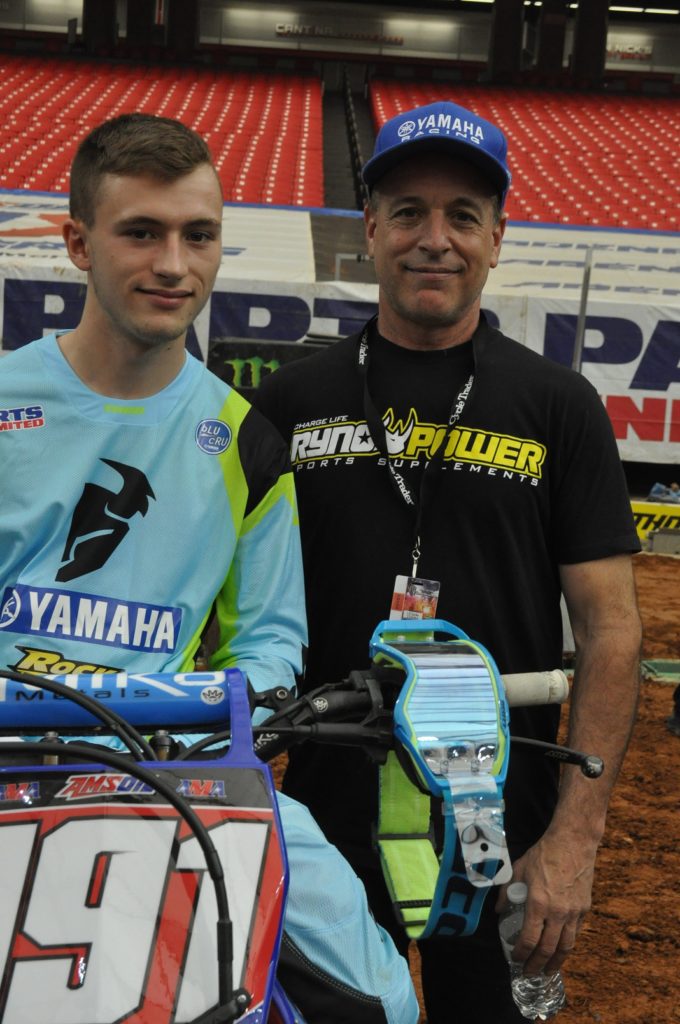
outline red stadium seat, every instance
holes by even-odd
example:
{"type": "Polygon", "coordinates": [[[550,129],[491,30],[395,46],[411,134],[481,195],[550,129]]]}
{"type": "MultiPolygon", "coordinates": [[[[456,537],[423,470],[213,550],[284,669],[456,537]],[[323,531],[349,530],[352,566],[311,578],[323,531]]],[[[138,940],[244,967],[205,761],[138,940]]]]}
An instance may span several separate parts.
{"type": "Polygon", "coordinates": [[[68,169],[78,141],[97,123],[125,112],[138,111],[177,118],[204,135],[211,149],[227,201],[259,202],[323,206],[322,115],[320,80],[296,75],[220,72],[207,69],[150,68],[143,65],[121,66],[71,60],[26,58],[0,54],[0,188],[67,191],[68,169]]]}
{"type": "Polygon", "coordinates": [[[677,158],[680,135],[680,102],[677,98],[599,95],[452,85],[374,80],[370,89],[370,104],[377,131],[383,122],[400,111],[448,98],[498,123],[508,136],[509,160],[516,184],[510,190],[507,207],[510,219],[677,231],[680,193],[680,169],[677,158]],[[644,143],[630,125],[644,125],[644,143]]]}

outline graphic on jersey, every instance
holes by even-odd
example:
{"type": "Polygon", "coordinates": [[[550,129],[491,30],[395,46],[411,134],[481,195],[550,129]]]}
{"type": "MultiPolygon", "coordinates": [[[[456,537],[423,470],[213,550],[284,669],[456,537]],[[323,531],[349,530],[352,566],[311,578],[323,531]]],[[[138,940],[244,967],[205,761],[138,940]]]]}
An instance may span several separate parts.
{"type": "Polygon", "coordinates": [[[15,664],[10,666],[13,671],[43,675],[48,674],[58,675],[77,674],[108,674],[120,672],[120,668],[96,663],[76,660],[67,658],[59,651],[52,651],[20,645],[15,645],[18,651],[23,652],[21,657],[15,664]]]}
{"type": "Polygon", "coordinates": [[[14,587],[7,587],[0,601],[0,630],[42,637],[60,643],[65,640],[73,640],[144,652],[173,652],[176,648],[182,620],[182,609],[174,607],[119,600],[100,595],[37,587],[17,583],[14,587]]]}
{"type": "Polygon", "coordinates": [[[43,407],[39,405],[6,409],[0,409],[0,431],[15,430],[27,428],[43,427],[45,423],[43,407]]]}
{"type": "Polygon", "coordinates": [[[385,428],[385,434],[387,450],[390,455],[399,455],[403,452],[414,429],[418,426],[416,412],[411,408],[408,419],[404,422],[396,419],[392,409],[390,408],[383,418],[383,424],[385,428]]]}
{"type": "Polygon", "coordinates": [[[69,532],[62,557],[62,565],[54,579],[61,582],[72,580],[102,567],[113,553],[129,531],[128,521],[138,512],[144,517],[149,507],[149,498],[156,498],[144,473],[134,467],[108,459],[100,459],[118,472],[123,479],[123,485],[119,492],[112,491],[97,484],[87,482],[74,511],[69,532]]]}
{"type": "MultiPolygon", "coordinates": [[[[385,427],[387,450],[390,458],[416,461],[429,460],[444,443],[443,462],[471,463],[522,474],[540,480],[547,451],[546,446],[537,441],[473,428],[457,426],[450,430],[446,425],[420,422],[416,411],[411,408],[406,420],[398,419],[390,407],[382,420],[385,427]]],[[[358,456],[379,456],[365,421],[351,421],[342,417],[333,417],[331,421],[324,419],[301,425],[293,434],[291,449],[291,460],[294,466],[324,459],[349,460],[358,456]]]]}
{"type": "Polygon", "coordinates": [[[198,424],[195,437],[197,446],[207,454],[218,455],[227,450],[231,442],[232,432],[228,425],[219,419],[205,419],[198,424]]]}

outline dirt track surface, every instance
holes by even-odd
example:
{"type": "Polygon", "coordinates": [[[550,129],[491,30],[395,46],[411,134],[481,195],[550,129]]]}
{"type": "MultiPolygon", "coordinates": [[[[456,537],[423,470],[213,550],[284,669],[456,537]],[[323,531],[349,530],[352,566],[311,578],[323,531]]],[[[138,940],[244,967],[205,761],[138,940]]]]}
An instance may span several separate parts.
{"type": "MultiPolygon", "coordinates": [[[[564,971],[569,1006],[557,1017],[558,1024],[673,1024],[680,1021],[679,976],[680,964],[680,738],[670,734],[663,723],[672,708],[672,686],[645,680],[642,686],[638,717],[629,750],[611,802],[606,832],[598,857],[591,915],[583,925],[576,948],[564,971]]],[[[643,659],[680,659],[680,558],[656,555],[638,555],[634,563],[644,629],[643,659]]]]}

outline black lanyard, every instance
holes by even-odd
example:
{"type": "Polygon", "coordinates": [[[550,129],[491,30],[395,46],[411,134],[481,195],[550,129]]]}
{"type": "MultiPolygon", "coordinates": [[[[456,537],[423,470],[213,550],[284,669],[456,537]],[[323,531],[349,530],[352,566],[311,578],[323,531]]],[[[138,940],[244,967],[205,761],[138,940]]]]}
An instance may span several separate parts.
{"type": "Polygon", "coordinates": [[[378,319],[374,317],[365,327],[359,340],[357,352],[357,368],[363,383],[364,414],[371,438],[376,448],[385,458],[393,487],[400,499],[413,512],[414,524],[413,564],[412,575],[416,577],[421,548],[421,528],[425,504],[432,492],[434,483],[433,466],[438,470],[442,463],[448,439],[462,415],[473,388],[475,376],[474,369],[454,400],[449,415],[447,433],[425,466],[421,478],[419,493],[416,495],[404,477],[393,464],[388,451],[386,428],[377,411],[370,395],[368,384],[369,354],[369,334],[378,319]]]}

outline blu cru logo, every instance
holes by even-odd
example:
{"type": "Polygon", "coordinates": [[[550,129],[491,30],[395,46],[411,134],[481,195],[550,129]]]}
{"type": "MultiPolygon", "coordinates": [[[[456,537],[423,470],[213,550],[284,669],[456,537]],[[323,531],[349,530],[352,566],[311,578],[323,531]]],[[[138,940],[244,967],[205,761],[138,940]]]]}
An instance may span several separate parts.
{"type": "Polygon", "coordinates": [[[196,444],[203,451],[211,455],[219,455],[227,450],[231,441],[232,434],[228,425],[219,419],[204,419],[198,425],[196,431],[196,444]]]}

